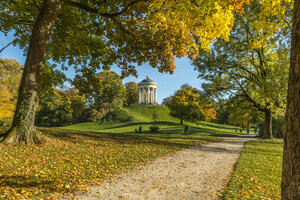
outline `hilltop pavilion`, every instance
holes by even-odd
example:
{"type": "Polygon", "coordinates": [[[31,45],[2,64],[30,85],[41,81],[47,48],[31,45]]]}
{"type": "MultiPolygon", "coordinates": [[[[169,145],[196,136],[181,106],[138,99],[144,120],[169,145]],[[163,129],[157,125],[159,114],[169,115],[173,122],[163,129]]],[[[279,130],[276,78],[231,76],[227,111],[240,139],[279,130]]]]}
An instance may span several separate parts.
{"type": "Polygon", "coordinates": [[[138,82],[139,100],[139,104],[157,104],[157,86],[158,84],[156,83],[147,76],[146,79],[145,79],[139,83],[138,82]]]}

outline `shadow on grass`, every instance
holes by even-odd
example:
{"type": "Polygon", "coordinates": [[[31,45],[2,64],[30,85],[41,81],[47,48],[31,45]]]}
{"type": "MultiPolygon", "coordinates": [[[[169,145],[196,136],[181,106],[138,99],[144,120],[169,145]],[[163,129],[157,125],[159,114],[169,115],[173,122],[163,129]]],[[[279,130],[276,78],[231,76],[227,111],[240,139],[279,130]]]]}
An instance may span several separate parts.
{"type": "Polygon", "coordinates": [[[159,121],[154,123],[152,122],[137,122],[124,124],[116,126],[104,128],[101,130],[105,130],[119,128],[123,128],[133,126],[138,126],[142,125],[140,126],[147,125],[161,125],[176,126],[180,126],[180,124],[179,123],[164,121],[159,121]]]}
{"type": "Polygon", "coordinates": [[[61,183],[54,180],[46,180],[46,178],[44,178],[33,176],[16,176],[2,175],[4,176],[0,176],[0,185],[5,187],[6,186],[13,188],[17,191],[26,188],[31,189],[29,190],[39,188],[39,190],[53,193],[54,192],[59,192],[57,193],[64,192],[70,192],[68,189],[64,188],[58,188],[57,185],[61,183]]]}
{"type": "MultiPolygon", "coordinates": [[[[138,126],[142,126],[143,132],[144,133],[149,134],[153,134],[157,135],[162,134],[183,134],[184,130],[184,126],[179,123],[164,121],[159,121],[154,123],[152,122],[138,122],[125,124],[112,127],[103,128],[102,130],[112,130],[118,128],[125,128],[129,129],[129,127],[132,127],[132,131],[125,131],[122,133],[131,134],[135,132],[135,130],[134,129],[140,127],[138,126]],[[143,128],[143,126],[149,126],[155,124],[153,125],[164,126],[169,126],[167,127],[162,127],[158,133],[150,133],[150,131],[143,128]]],[[[223,133],[225,132],[220,130],[220,131],[207,128],[198,126],[189,126],[189,135],[200,134],[202,134],[206,136],[223,137],[232,137],[242,134],[240,133],[223,133]]],[[[233,128],[221,128],[223,129],[232,130],[236,130],[233,128]]],[[[218,126],[213,126],[213,125],[209,127],[217,127],[218,129],[218,126]]]]}
{"type": "Polygon", "coordinates": [[[236,150],[224,148],[218,147],[205,146],[201,146],[196,149],[198,149],[205,152],[209,152],[222,153],[231,153],[236,154],[240,152],[239,150],[236,150]]]}
{"type": "Polygon", "coordinates": [[[172,147],[176,148],[188,148],[196,146],[192,144],[198,141],[198,142],[203,143],[209,141],[215,141],[215,140],[203,137],[204,138],[187,138],[179,136],[169,137],[159,136],[159,133],[157,136],[144,134],[138,134],[138,135],[122,133],[123,134],[113,133],[103,133],[95,132],[75,131],[55,129],[38,128],[46,135],[56,138],[75,143],[87,145],[101,145],[100,143],[108,140],[112,140],[116,143],[123,144],[143,144],[160,145],[172,147]],[[99,144],[92,143],[85,139],[79,139],[74,135],[85,137],[93,141],[99,141],[99,144]]]}
{"type": "MultiPolygon", "coordinates": [[[[101,142],[108,140],[112,140],[117,143],[122,144],[143,144],[160,145],[172,147],[176,148],[187,148],[194,147],[197,141],[201,143],[206,142],[213,142],[216,141],[208,138],[195,137],[191,135],[177,135],[170,137],[166,137],[166,135],[155,134],[146,134],[148,133],[140,134],[128,134],[124,133],[120,134],[116,133],[106,133],[92,132],[76,131],[53,129],[44,129],[44,128],[40,130],[45,134],[49,136],[68,141],[80,144],[89,145],[101,145],[101,142]],[[75,137],[75,135],[82,136],[88,138],[88,140],[84,139],[79,139],[75,137]],[[91,142],[87,140],[98,141],[100,142],[96,144],[91,142]]],[[[226,149],[227,148],[211,147],[198,147],[203,149],[201,150],[212,152],[220,152],[237,153],[238,151],[226,149]]],[[[225,142],[232,143],[241,143],[234,140],[225,142]]]]}
{"type": "Polygon", "coordinates": [[[52,184],[53,182],[54,181],[40,180],[36,180],[36,177],[26,176],[15,176],[3,175],[5,176],[0,176],[0,185],[3,186],[8,186],[16,188],[32,187],[36,187],[40,186],[45,187],[48,189],[50,188],[48,186],[52,184]]]}

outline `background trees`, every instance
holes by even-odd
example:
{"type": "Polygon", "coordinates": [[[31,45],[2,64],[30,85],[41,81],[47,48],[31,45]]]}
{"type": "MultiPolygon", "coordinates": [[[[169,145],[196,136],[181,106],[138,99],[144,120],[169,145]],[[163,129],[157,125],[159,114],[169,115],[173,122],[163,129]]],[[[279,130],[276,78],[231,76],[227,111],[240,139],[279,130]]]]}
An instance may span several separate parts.
{"type": "Polygon", "coordinates": [[[19,86],[23,68],[23,66],[15,60],[9,59],[4,59],[0,58],[0,123],[4,125],[9,125],[13,116],[15,108],[17,97],[18,88],[19,86]]]}
{"type": "Polygon", "coordinates": [[[166,106],[170,109],[170,115],[172,116],[180,119],[180,124],[183,124],[183,120],[192,121],[194,122],[207,119],[205,120],[215,119],[216,112],[215,111],[211,106],[205,99],[203,95],[199,92],[199,90],[188,85],[183,85],[180,90],[176,91],[174,95],[170,97],[169,101],[165,101],[166,106]]]}
{"type": "Polygon", "coordinates": [[[38,109],[37,112],[35,120],[36,124],[40,126],[60,126],[68,124],[72,121],[72,114],[71,103],[70,99],[66,94],[66,93],[60,90],[53,88],[53,92],[45,94],[40,96],[38,109]]]}
{"type": "Polygon", "coordinates": [[[265,117],[264,138],[272,138],[272,115],[283,115],[286,102],[287,79],[288,75],[289,56],[288,52],[289,48],[289,43],[287,39],[287,31],[284,27],[272,37],[264,38],[263,42],[259,42],[262,36],[253,26],[259,19],[259,15],[261,8],[257,2],[253,2],[245,11],[243,16],[236,15],[236,20],[228,42],[220,39],[213,43],[212,48],[209,52],[201,51],[193,63],[199,72],[199,76],[208,82],[203,84],[203,88],[209,93],[215,96],[229,96],[227,95],[235,96],[235,105],[241,109],[249,109],[249,104],[254,109],[264,113],[265,117]]]}
{"type": "Polygon", "coordinates": [[[130,81],[132,82],[125,83],[126,93],[126,99],[125,101],[127,105],[136,104],[138,103],[138,86],[134,81],[130,81]]]}
{"type": "Polygon", "coordinates": [[[94,75],[89,75],[88,77],[80,76],[76,76],[73,83],[80,92],[80,93],[84,94],[87,99],[89,99],[93,106],[96,110],[100,110],[104,103],[110,104],[110,107],[115,108],[122,106],[125,99],[125,94],[126,90],[122,82],[121,78],[116,72],[112,71],[105,70],[101,72],[94,75]]]}

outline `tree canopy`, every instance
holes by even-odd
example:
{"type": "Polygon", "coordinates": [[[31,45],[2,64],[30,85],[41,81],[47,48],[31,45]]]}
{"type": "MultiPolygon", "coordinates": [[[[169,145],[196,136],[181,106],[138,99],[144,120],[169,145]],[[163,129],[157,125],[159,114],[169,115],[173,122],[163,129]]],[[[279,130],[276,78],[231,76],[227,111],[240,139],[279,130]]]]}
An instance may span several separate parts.
{"type": "Polygon", "coordinates": [[[122,82],[121,78],[116,72],[112,71],[104,70],[104,71],[88,77],[76,76],[73,83],[79,90],[83,94],[88,98],[92,97],[91,101],[96,109],[100,110],[102,103],[109,103],[113,107],[117,107],[122,105],[125,98],[125,94],[126,90],[122,82]]]}
{"type": "Polygon", "coordinates": [[[125,83],[126,93],[126,101],[125,101],[127,105],[136,104],[138,103],[138,86],[134,81],[130,81],[132,82],[125,83]]]}
{"type": "Polygon", "coordinates": [[[199,90],[190,86],[186,84],[182,86],[180,90],[176,91],[174,95],[170,97],[169,101],[165,101],[166,105],[170,110],[170,115],[174,117],[179,118],[181,121],[181,125],[183,122],[183,120],[192,121],[197,122],[195,121],[206,120],[215,119],[216,114],[215,110],[211,107],[211,104],[205,100],[205,97],[201,94],[199,90]]]}
{"type": "MultiPolygon", "coordinates": [[[[270,115],[283,115],[286,103],[286,96],[288,75],[289,55],[289,41],[287,38],[289,28],[283,28],[272,37],[264,38],[263,44],[257,45],[258,40],[260,40],[261,34],[257,32],[253,25],[257,22],[262,11],[258,2],[251,3],[242,16],[236,15],[236,20],[228,42],[218,38],[213,44],[210,52],[202,51],[194,61],[194,65],[199,72],[199,76],[208,82],[202,85],[207,92],[217,96],[226,96],[231,95],[236,97],[235,100],[236,105],[248,110],[251,104],[252,108],[270,115]],[[244,103],[246,100],[247,104],[244,103]]],[[[272,129],[266,130],[265,137],[272,137],[272,129]]],[[[271,116],[266,116],[269,122],[266,119],[266,126],[271,127],[271,116]]],[[[287,16],[286,21],[287,25],[290,19],[287,16]]],[[[275,16],[272,21],[276,21],[275,16]]]]}

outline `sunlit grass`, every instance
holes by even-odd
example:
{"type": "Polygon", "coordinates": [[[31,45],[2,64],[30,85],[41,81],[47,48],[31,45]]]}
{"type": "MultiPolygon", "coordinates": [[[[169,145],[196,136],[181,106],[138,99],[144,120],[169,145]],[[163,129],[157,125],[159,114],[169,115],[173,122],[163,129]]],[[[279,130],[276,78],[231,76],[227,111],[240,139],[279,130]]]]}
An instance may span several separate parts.
{"type": "Polygon", "coordinates": [[[224,195],[224,199],[273,199],[271,200],[280,199],[281,193],[280,186],[282,166],[282,139],[266,140],[260,139],[262,140],[249,141],[246,145],[242,152],[241,157],[238,163],[232,179],[224,195]]]}
{"type": "MultiPolygon", "coordinates": [[[[154,110],[158,115],[158,121],[154,124],[160,127],[159,135],[167,135],[167,137],[175,136],[180,138],[184,131],[184,126],[180,124],[180,120],[176,118],[169,116],[169,112],[168,108],[162,106],[142,105],[136,105],[122,108],[128,115],[134,119],[130,122],[123,123],[111,121],[88,122],[84,123],[80,123],[60,128],[64,129],[82,131],[104,132],[107,133],[119,133],[134,134],[136,129],[138,130],[140,126],[142,126],[143,134],[149,134],[149,128],[153,125],[153,121],[151,117],[154,110]]],[[[237,131],[238,127],[218,124],[207,122],[200,122],[197,127],[197,123],[183,122],[189,126],[189,130],[190,136],[202,135],[211,136],[233,136],[247,133],[245,131],[241,132],[237,131]]]]}

